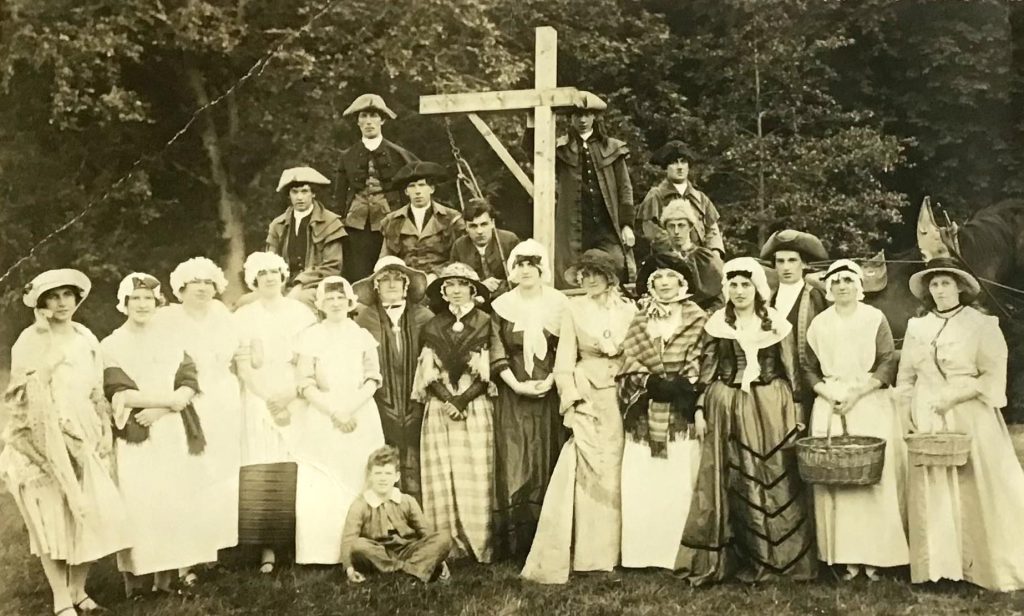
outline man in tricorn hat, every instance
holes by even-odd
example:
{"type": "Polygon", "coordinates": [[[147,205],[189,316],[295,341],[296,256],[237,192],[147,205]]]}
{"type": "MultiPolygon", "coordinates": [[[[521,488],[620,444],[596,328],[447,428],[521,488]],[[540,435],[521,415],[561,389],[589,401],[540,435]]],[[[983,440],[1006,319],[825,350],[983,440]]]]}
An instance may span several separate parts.
{"type": "MultiPolygon", "coordinates": [[[[620,277],[625,280],[635,274],[636,266],[633,250],[636,238],[634,233],[635,207],[632,186],[626,162],[630,148],[622,141],[608,136],[599,115],[608,106],[596,96],[586,92],[584,103],[572,109],[568,135],[559,138],[556,147],[556,171],[557,197],[555,211],[556,242],[554,256],[554,271],[563,271],[586,250],[596,248],[609,253],[620,265],[620,277]]],[[[558,277],[555,284],[565,283],[558,277]]]]}
{"type": "Polygon", "coordinates": [[[661,213],[669,201],[680,197],[687,201],[697,215],[691,230],[694,244],[716,250],[724,259],[724,247],[723,238],[718,224],[719,214],[715,206],[705,194],[694,187],[690,177],[690,165],[695,161],[695,155],[683,142],[673,139],[657,150],[652,157],[652,162],[665,169],[665,178],[649,190],[638,210],[638,216],[645,242],[652,252],[656,249],[656,245],[665,239],[664,231],[659,224],[661,213]]]}
{"type": "Polygon", "coordinates": [[[465,233],[466,226],[460,212],[433,200],[436,185],[448,176],[443,167],[435,163],[422,161],[414,161],[404,166],[395,176],[392,183],[395,189],[402,189],[409,200],[408,204],[384,218],[381,224],[383,241],[379,257],[393,255],[403,259],[408,266],[426,272],[432,279],[449,260],[454,242],[465,233]]]}
{"type": "Polygon", "coordinates": [[[359,280],[370,274],[381,246],[382,238],[380,229],[383,218],[401,205],[401,193],[389,189],[394,176],[405,164],[419,159],[406,149],[383,137],[382,127],[386,119],[395,119],[396,115],[386,104],[381,96],[374,94],[362,94],[341,114],[345,117],[355,116],[362,140],[342,152],[336,176],[335,201],[343,217],[347,233],[345,248],[343,276],[348,280],[359,280]]]}
{"type": "Polygon", "coordinates": [[[270,222],[266,244],[266,250],[282,256],[288,264],[291,276],[287,283],[288,295],[303,301],[312,307],[314,303],[316,287],[325,277],[340,275],[343,258],[342,239],[346,233],[340,217],[324,207],[318,199],[315,191],[330,184],[329,180],[312,167],[301,166],[287,169],[283,172],[278,183],[277,192],[287,191],[290,206],[280,215],[270,222]]]}
{"type": "Polygon", "coordinates": [[[812,234],[791,229],[785,229],[773,233],[762,248],[760,254],[761,259],[774,263],[779,279],[779,286],[771,298],[771,305],[788,319],[793,327],[792,333],[784,342],[790,345],[794,357],[796,381],[793,385],[794,400],[804,409],[806,419],[814,401],[814,393],[802,377],[807,354],[807,330],[814,317],[828,306],[825,293],[805,280],[805,271],[809,263],[825,261],[829,256],[820,240],[812,234]]]}
{"type": "Polygon", "coordinates": [[[723,262],[718,252],[709,248],[696,245],[693,240],[692,228],[698,222],[698,214],[688,201],[678,195],[660,212],[659,229],[664,238],[659,241],[657,248],[639,267],[635,291],[639,297],[647,292],[647,279],[657,269],[666,268],[683,273],[687,280],[692,300],[709,314],[723,305],[722,290],[723,262]]]}

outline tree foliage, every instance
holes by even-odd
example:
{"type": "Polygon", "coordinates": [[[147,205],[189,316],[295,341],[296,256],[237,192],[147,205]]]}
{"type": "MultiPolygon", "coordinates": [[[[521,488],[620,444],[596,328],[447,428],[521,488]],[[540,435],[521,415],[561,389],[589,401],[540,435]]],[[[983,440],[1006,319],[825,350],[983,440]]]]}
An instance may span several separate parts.
{"type": "MultiPolygon", "coordinates": [[[[699,184],[720,205],[731,250],[746,254],[776,225],[793,225],[819,233],[836,254],[861,254],[884,245],[902,206],[928,192],[965,212],[1021,191],[1022,9],[996,0],[962,3],[937,0],[690,0],[295,0],[0,0],[0,219],[4,240],[0,268],[6,269],[41,239],[89,206],[87,214],[38,251],[3,283],[1,339],[6,340],[29,318],[18,306],[20,285],[43,268],[70,264],[84,269],[98,285],[83,318],[102,333],[117,324],[108,302],[119,279],[130,271],[150,271],[164,280],[177,262],[202,253],[224,263],[237,293],[242,256],[262,245],[267,221],[282,210],[285,198],[272,192],[282,168],[306,162],[333,176],[340,151],[358,138],[354,123],[340,113],[357,94],[377,91],[400,115],[384,132],[423,157],[453,167],[445,121],[416,114],[421,94],[531,87],[534,27],[551,24],[559,33],[559,83],[592,90],[610,102],[606,122],[632,149],[630,166],[638,201],[662,173],[647,163],[652,150],[674,136],[688,140],[705,158],[696,170],[699,184]]],[[[456,116],[449,128],[483,185],[520,233],[529,233],[530,201],[468,122],[456,116]]],[[[519,141],[526,113],[486,117],[508,145],[519,141]]],[[[441,200],[456,201],[453,183],[442,188],[441,200]]],[[[330,189],[320,199],[334,205],[330,189]]]]}

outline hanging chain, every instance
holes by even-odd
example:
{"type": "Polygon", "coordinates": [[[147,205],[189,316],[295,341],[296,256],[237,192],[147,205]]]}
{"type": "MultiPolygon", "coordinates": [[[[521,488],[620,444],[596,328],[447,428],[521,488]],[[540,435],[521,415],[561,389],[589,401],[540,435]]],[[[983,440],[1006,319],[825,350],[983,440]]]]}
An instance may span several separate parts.
{"type": "Polygon", "coordinates": [[[467,187],[472,194],[473,198],[482,199],[483,195],[472,169],[468,162],[462,155],[461,150],[455,140],[454,134],[451,127],[451,121],[449,117],[445,116],[445,127],[452,155],[455,161],[457,170],[456,187],[461,209],[465,211],[465,203],[463,195],[463,184],[467,187]]]}

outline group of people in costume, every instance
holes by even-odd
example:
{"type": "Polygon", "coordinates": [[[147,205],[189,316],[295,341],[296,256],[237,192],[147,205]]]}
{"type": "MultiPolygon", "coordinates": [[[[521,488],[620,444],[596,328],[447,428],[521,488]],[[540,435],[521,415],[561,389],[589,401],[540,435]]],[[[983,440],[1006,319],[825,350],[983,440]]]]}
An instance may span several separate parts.
{"type": "Polygon", "coordinates": [[[1024,551],[1013,538],[1024,509],[1024,477],[999,409],[1005,405],[1007,347],[996,320],[973,306],[980,283],[953,262],[931,261],[909,281],[923,314],[911,320],[899,354],[884,314],[863,302],[863,271],[853,260],[833,260],[819,276],[809,276],[811,264],[829,262],[824,245],[810,233],[785,229],[772,235],[758,256],[723,260],[725,249],[714,205],[687,181],[690,153],[676,141],[659,151],[667,173],[633,215],[628,176],[615,168],[628,151],[599,133],[592,112],[578,113],[559,160],[573,187],[579,238],[603,237],[601,246],[564,245],[553,257],[537,242],[495,228],[495,210],[479,199],[460,212],[432,201],[441,171],[381,137],[383,119],[395,117],[378,96],[365,94],[345,114],[357,116],[363,140],[345,152],[335,187],[348,209],[335,215],[317,199],[332,182],[310,166],[285,169],[277,189],[288,193],[289,207],[270,223],[266,249],[245,259],[246,293],[232,309],[218,299],[230,283],[217,265],[203,256],[187,260],[169,274],[169,290],[179,302],[167,305],[159,278],[139,271],[122,279],[113,303],[126,322],[101,341],[72,317],[91,291],[89,278],[75,269],[46,270],[25,287],[24,302],[37,317],[15,342],[0,472],[26,523],[32,553],[40,558],[58,615],[103,611],[84,591],[90,563],[114,553],[130,597],[188,592],[222,549],[244,544],[260,547],[260,572],[271,574],[283,547],[301,564],[339,564],[353,584],[375,571],[407,573],[424,582],[449,579],[448,559],[521,562],[524,579],[564,584],[573,572],[655,567],[672,570],[695,586],[723,581],[814,580],[824,564],[848,580],[908,564],[912,581],[963,580],[1000,592],[1024,588],[1024,551]],[[846,433],[885,439],[883,476],[873,486],[841,487],[805,484],[798,471],[794,445],[803,436],[846,433]],[[930,467],[909,465],[903,437],[942,428],[971,435],[971,455],[964,466],[930,467]],[[244,511],[261,473],[269,473],[293,520],[284,541],[272,522],[244,511]],[[779,274],[773,290],[762,260],[779,274]],[[615,233],[590,233],[610,220],[615,233]]]}

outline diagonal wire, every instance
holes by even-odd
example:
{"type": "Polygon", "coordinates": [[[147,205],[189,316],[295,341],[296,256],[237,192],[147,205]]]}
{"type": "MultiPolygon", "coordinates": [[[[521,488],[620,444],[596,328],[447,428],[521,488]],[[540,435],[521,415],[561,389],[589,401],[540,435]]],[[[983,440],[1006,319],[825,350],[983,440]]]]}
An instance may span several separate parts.
{"type": "Polygon", "coordinates": [[[186,122],[155,154],[139,156],[129,167],[128,171],[106,189],[102,195],[86,204],[77,214],[39,240],[21,257],[12,264],[0,277],[0,285],[16,270],[43,246],[51,240],[76,224],[97,205],[103,202],[120,186],[133,177],[138,168],[147,160],[155,159],[162,155],[190,130],[203,113],[219,104],[253,77],[261,76],[275,55],[288,43],[307,31],[314,23],[338,4],[342,0],[329,0],[318,9],[302,27],[284,36],[251,66],[242,77],[233,84],[223,93],[194,111],[186,122]]]}

